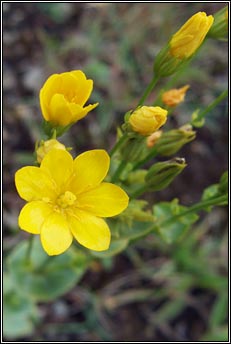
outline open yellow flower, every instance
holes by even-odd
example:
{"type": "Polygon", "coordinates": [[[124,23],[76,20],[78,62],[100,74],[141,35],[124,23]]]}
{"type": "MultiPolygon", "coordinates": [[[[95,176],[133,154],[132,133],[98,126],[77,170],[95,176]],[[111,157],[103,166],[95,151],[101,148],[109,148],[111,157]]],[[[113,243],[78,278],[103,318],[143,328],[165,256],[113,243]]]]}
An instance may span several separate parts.
{"type": "Polygon", "coordinates": [[[58,74],[53,74],[48,78],[40,91],[40,104],[43,116],[45,120],[55,126],[66,126],[75,122],[86,116],[88,112],[95,108],[99,104],[97,103],[84,107],[84,105],[90,96],[93,88],[93,81],[86,78],[85,74],[79,70],[68,72],[58,74]]]}
{"type": "Polygon", "coordinates": [[[57,255],[62,253],[68,249],[72,242],[73,237],[82,245],[88,248],[96,251],[100,251],[108,249],[110,242],[110,231],[108,225],[102,217],[109,217],[117,215],[123,211],[128,205],[128,196],[121,188],[113,184],[102,182],[106,175],[109,169],[110,159],[106,151],[102,150],[93,150],[82,153],[73,160],[72,156],[65,150],[61,150],[53,149],[43,158],[40,167],[28,166],[22,168],[17,171],[15,177],[16,188],[21,198],[28,202],[22,209],[19,216],[19,227],[28,232],[34,234],[40,234],[42,246],[49,255],[57,255]]]}
{"type": "Polygon", "coordinates": [[[147,136],[158,130],[162,125],[164,125],[167,120],[167,117],[168,111],[158,106],[153,107],[151,106],[142,106],[138,108],[131,114],[131,115],[128,120],[131,126],[132,130],[144,136],[147,136]]]}
{"type": "Polygon", "coordinates": [[[214,19],[212,15],[207,16],[206,12],[199,12],[194,15],[175,33],[170,41],[170,53],[175,57],[181,59],[185,59],[190,57],[199,47],[202,43],[205,37],[213,23],[214,19]]]}

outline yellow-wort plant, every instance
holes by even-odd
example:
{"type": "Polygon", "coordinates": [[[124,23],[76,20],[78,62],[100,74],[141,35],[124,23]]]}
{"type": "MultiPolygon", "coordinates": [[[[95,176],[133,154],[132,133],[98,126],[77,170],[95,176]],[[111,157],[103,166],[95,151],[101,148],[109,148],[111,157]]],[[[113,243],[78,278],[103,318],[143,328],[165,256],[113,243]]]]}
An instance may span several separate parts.
{"type": "Polygon", "coordinates": [[[174,108],[184,101],[189,85],[171,88],[167,86],[155,97],[161,100],[161,106],[148,102],[148,97],[159,80],[166,81],[166,76],[171,77],[181,71],[185,63],[189,64],[206,38],[208,32],[212,38],[222,37],[226,21],[226,12],[222,11],[217,17],[213,28],[214,17],[203,12],[194,13],[176,33],[169,32],[170,39],[154,60],[153,79],[133,108],[127,109],[123,122],[117,131],[117,137],[113,146],[109,151],[99,147],[93,147],[89,150],[76,154],[75,150],[56,139],[75,125],[78,131],[78,121],[89,115],[96,121],[94,110],[97,106],[100,112],[100,104],[96,103],[87,105],[93,89],[93,80],[89,79],[82,70],[73,70],[48,76],[41,89],[39,95],[43,124],[44,136],[37,141],[35,147],[35,164],[28,166],[22,166],[15,172],[15,183],[18,194],[25,202],[18,216],[18,227],[26,233],[24,241],[16,246],[8,258],[9,273],[19,288],[18,292],[34,302],[50,301],[69,291],[81,278],[95,260],[111,257],[125,250],[137,240],[141,240],[151,233],[161,238],[166,245],[178,242],[198,219],[201,210],[209,210],[214,206],[227,204],[227,173],[222,176],[216,187],[204,192],[199,202],[188,207],[182,206],[174,200],[170,202],[151,202],[145,195],[170,187],[175,178],[180,179],[183,170],[190,168],[190,164],[181,156],[180,149],[195,139],[197,129],[204,124],[206,115],[228,95],[226,89],[205,108],[194,109],[191,120],[183,125],[173,128],[169,127],[170,108],[174,108]]]}

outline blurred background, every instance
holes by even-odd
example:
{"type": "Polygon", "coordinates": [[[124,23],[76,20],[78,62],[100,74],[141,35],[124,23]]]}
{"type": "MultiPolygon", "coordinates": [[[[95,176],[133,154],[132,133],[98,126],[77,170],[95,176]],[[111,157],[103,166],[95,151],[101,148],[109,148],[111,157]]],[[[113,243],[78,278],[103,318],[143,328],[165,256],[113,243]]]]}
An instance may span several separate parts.
{"type": "MultiPolygon", "coordinates": [[[[4,258],[27,235],[18,229],[17,218],[23,202],[17,195],[14,184],[14,172],[24,165],[34,163],[33,151],[36,140],[43,138],[41,128],[42,118],[39,103],[39,90],[50,74],[79,69],[84,71],[87,77],[94,80],[94,90],[90,99],[91,103],[100,102],[99,106],[60,139],[65,145],[73,147],[73,156],[87,149],[104,148],[108,150],[115,143],[117,127],[122,124],[124,113],[135,107],[144,89],[151,80],[153,62],[156,55],[172,34],[191,16],[201,10],[211,15],[228,4],[220,2],[170,3],[16,3],[5,2],[3,6],[3,199],[4,258]]],[[[185,239],[176,245],[167,245],[154,236],[140,241],[118,256],[95,263],[75,288],[66,295],[53,302],[39,304],[39,317],[27,331],[19,331],[14,339],[21,341],[176,341],[227,340],[227,277],[228,265],[227,208],[214,208],[211,213],[203,214],[200,221],[192,228],[185,239]]],[[[218,182],[221,175],[227,168],[228,148],[228,107],[226,99],[207,116],[205,125],[197,131],[197,139],[179,151],[178,156],[185,158],[188,166],[180,176],[165,190],[152,195],[152,202],[169,201],[178,197],[181,204],[189,206],[198,201],[204,189],[210,185],[218,182]]],[[[176,128],[190,121],[192,112],[199,107],[205,107],[228,87],[228,43],[208,38],[188,69],[183,73],[174,86],[179,87],[190,84],[185,102],[177,107],[169,121],[168,128],[176,128]]],[[[150,104],[166,81],[162,79],[149,99],[150,104]]]]}

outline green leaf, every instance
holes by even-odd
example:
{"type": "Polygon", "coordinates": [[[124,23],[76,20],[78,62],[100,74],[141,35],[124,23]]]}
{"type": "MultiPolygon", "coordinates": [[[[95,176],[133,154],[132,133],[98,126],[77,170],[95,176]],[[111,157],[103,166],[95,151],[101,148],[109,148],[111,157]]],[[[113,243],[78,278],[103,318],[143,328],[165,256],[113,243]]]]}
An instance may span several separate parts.
{"type": "Polygon", "coordinates": [[[219,326],[225,323],[226,320],[228,315],[228,290],[227,293],[218,294],[217,297],[217,298],[213,306],[212,311],[210,315],[209,324],[210,324],[210,328],[214,328],[219,326]]]}
{"type": "Polygon", "coordinates": [[[212,330],[208,332],[199,340],[203,341],[208,342],[228,342],[229,338],[229,333],[228,326],[224,326],[220,327],[211,329],[212,330]]]}
{"type": "Polygon", "coordinates": [[[224,172],[220,179],[219,184],[214,184],[206,188],[203,193],[202,197],[202,201],[206,201],[212,199],[216,197],[224,196],[221,201],[214,201],[214,204],[210,205],[211,206],[204,207],[204,210],[209,211],[207,212],[211,211],[212,207],[218,205],[224,205],[228,204],[228,171],[224,172]]]}
{"type": "Polygon", "coordinates": [[[155,316],[156,322],[157,324],[161,324],[174,318],[180,313],[185,306],[185,301],[183,297],[181,298],[183,299],[179,298],[174,300],[172,300],[166,303],[162,306],[156,311],[155,312],[155,316]]]}
{"type": "Polygon", "coordinates": [[[228,181],[229,183],[228,176],[228,171],[225,171],[222,175],[219,182],[219,192],[223,194],[229,193],[228,192],[228,188],[229,186],[228,181]]]}
{"type": "Polygon", "coordinates": [[[80,251],[70,249],[65,253],[61,255],[52,257],[47,256],[42,247],[39,238],[36,238],[32,248],[30,263],[25,260],[28,242],[24,242],[17,246],[8,258],[9,269],[13,277],[15,283],[18,287],[20,294],[25,295],[29,298],[38,301],[45,301],[52,300],[67,292],[80,280],[86,269],[88,264],[87,257],[80,251]]]}
{"type": "MultiPolygon", "coordinates": [[[[202,196],[202,201],[205,201],[209,199],[218,195],[219,194],[218,187],[219,189],[219,184],[214,184],[210,186],[205,189],[202,196]]],[[[208,206],[204,208],[204,210],[210,212],[213,206],[208,206]]]]}
{"type": "Polygon", "coordinates": [[[199,109],[195,111],[194,111],[192,115],[192,118],[191,123],[194,127],[198,127],[199,128],[203,126],[205,122],[205,119],[204,118],[200,118],[199,113],[200,115],[200,111],[199,109]]]}
{"type": "Polygon", "coordinates": [[[129,241],[126,239],[118,239],[120,240],[116,240],[112,241],[108,250],[100,252],[95,251],[91,251],[92,255],[99,258],[105,258],[113,256],[119,253],[124,250],[127,246],[129,241]]]}
{"type": "Polygon", "coordinates": [[[30,335],[34,330],[34,326],[39,317],[38,311],[36,307],[32,301],[25,296],[19,295],[16,288],[14,291],[15,286],[9,274],[4,274],[3,281],[3,288],[4,292],[3,301],[3,332],[4,336],[10,339],[30,335]]]}
{"type": "Polygon", "coordinates": [[[135,221],[129,226],[125,223],[120,222],[120,238],[122,239],[126,239],[130,241],[138,238],[143,237],[150,232],[150,229],[153,224],[153,222],[143,222],[135,221]]]}
{"type": "Polygon", "coordinates": [[[194,213],[190,213],[183,216],[179,216],[181,212],[185,212],[187,209],[187,207],[178,205],[178,200],[174,200],[171,202],[162,202],[158,204],[153,207],[154,214],[158,220],[157,227],[158,231],[162,238],[166,243],[170,244],[179,240],[182,236],[198,218],[198,215],[194,213]],[[166,219],[170,218],[169,221],[166,219]]]}

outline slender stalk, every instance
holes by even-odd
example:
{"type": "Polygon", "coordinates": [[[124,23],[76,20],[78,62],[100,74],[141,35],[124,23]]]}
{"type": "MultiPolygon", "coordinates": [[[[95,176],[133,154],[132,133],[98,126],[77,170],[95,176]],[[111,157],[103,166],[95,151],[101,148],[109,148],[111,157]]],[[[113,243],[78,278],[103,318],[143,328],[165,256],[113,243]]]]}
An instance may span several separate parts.
{"type": "MultiPolygon", "coordinates": [[[[219,196],[210,199],[206,201],[199,202],[198,204],[194,205],[177,215],[171,217],[159,223],[156,223],[152,226],[150,226],[149,230],[145,232],[146,233],[142,236],[146,236],[152,232],[157,231],[158,229],[158,227],[162,227],[167,225],[172,222],[172,221],[181,217],[189,214],[190,213],[194,213],[197,211],[203,210],[205,206],[213,206],[220,205],[219,203],[226,201],[227,196],[219,196]]],[[[130,241],[133,242],[133,243],[142,238],[141,235],[138,240],[137,238],[130,241]]]]}
{"type": "Polygon", "coordinates": [[[173,221],[188,214],[197,212],[204,209],[205,207],[212,206],[220,205],[227,200],[227,195],[222,195],[224,196],[217,196],[204,201],[202,201],[194,205],[182,212],[176,215],[170,217],[163,221],[159,223],[156,223],[152,226],[150,228],[145,234],[145,236],[154,231],[157,230],[158,227],[163,227],[167,225],[173,221]]]}
{"type": "Polygon", "coordinates": [[[137,169],[141,166],[145,164],[147,162],[152,158],[154,158],[157,154],[157,152],[155,148],[151,149],[150,153],[143,159],[134,164],[132,168],[132,171],[137,169]]]}
{"type": "Polygon", "coordinates": [[[122,160],[119,165],[111,179],[112,184],[113,183],[116,182],[119,178],[120,175],[127,164],[127,161],[123,160],[122,160]]]}
{"type": "Polygon", "coordinates": [[[153,89],[157,82],[158,82],[159,78],[158,76],[154,76],[149,84],[145,90],[139,102],[137,107],[140,106],[141,106],[145,103],[144,102],[153,89]]]}
{"type": "Polygon", "coordinates": [[[172,88],[180,77],[185,71],[189,64],[190,60],[182,66],[168,81],[165,85],[160,91],[157,97],[152,105],[155,106],[157,105],[160,106],[162,105],[162,101],[161,98],[164,91],[169,89],[172,88]]]}
{"type": "Polygon", "coordinates": [[[50,138],[52,139],[56,139],[57,137],[57,130],[55,128],[52,130],[52,134],[50,138]]]}
{"type": "Polygon", "coordinates": [[[28,246],[26,251],[25,260],[29,265],[30,261],[30,260],[32,248],[33,245],[34,235],[31,234],[28,241],[28,246]]]}
{"type": "Polygon", "coordinates": [[[223,99],[227,97],[228,93],[228,90],[225,90],[203,111],[198,114],[197,119],[198,120],[200,121],[201,120],[205,117],[208,112],[209,112],[220,103],[223,99]]]}
{"type": "Polygon", "coordinates": [[[147,185],[145,184],[143,185],[138,189],[136,190],[131,194],[130,193],[130,198],[134,198],[133,199],[138,197],[143,194],[143,193],[147,191],[147,185]]]}
{"type": "Polygon", "coordinates": [[[205,207],[218,205],[221,203],[225,202],[227,199],[227,195],[223,195],[221,196],[217,196],[204,201],[202,201],[192,206],[179,214],[175,215],[172,217],[168,219],[167,219],[160,224],[160,226],[163,226],[174,220],[179,218],[180,217],[187,215],[191,213],[195,213],[196,212],[204,209],[205,207]]]}
{"type": "Polygon", "coordinates": [[[44,270],[48,265],[50,263],[53,261],[52,258],[53,257],[47,256],[43,262],[38,267],[36,270],[37,273],[43,272],[44,270]]]}
{"type": "Polygon", "coordinates": [[[125,133],[126,134],[122,134],[124,135],[120,137],[120,138],[116,143],[109,154],[111,158],[114,154],[121,146],[126,140],[127,138],[127,134],[125,133]]]}

